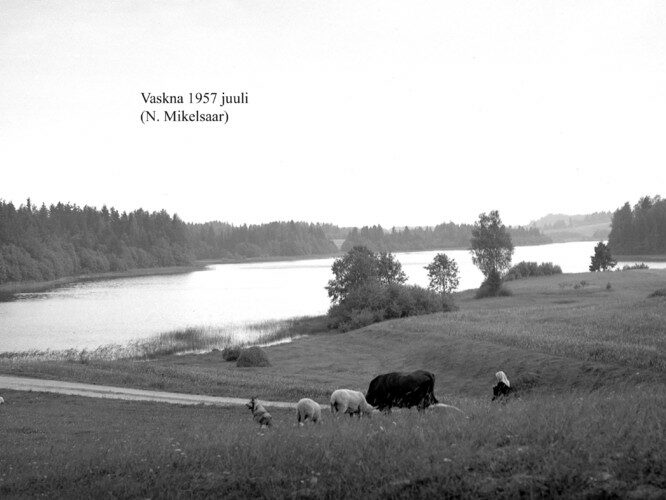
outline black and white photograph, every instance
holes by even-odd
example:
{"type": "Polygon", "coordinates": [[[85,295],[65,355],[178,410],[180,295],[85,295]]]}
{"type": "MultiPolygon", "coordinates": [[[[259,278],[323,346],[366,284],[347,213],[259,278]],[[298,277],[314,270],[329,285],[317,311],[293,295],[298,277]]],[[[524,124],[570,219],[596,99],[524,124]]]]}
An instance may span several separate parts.
{"type": "Polygon", "coordinates": [[[0,0],[0,498],[467,499],[666,499],[666,3],[661,0],[419,0],[412,2],[393,0],[107,0],[0,0]]]}

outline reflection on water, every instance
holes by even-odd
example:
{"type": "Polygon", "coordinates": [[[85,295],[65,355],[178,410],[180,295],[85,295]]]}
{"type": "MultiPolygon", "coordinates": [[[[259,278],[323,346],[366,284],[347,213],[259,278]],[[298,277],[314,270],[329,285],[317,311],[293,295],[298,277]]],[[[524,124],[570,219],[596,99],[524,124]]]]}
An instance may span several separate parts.
{"type": "MultiPolygon", "coordinates": [[[[94,348],[105,344],[124,344],[159,333],[188,327],[205,326],[222,330],[237,331],[239,325],[267,320],[325,313],[330,303],[324,286],[331,277],[332,258],[311,260],[241,264],[212,265],[207,270],[178,275],[164,275],[77,283],[48,292],[19,294],[16,301],[0,303],[0,352],[34,349],[94,348]]],[[[586,272],[595,242],[576,242],[516,248],[513,260],[517,262],[522,260],[542,262],[550,261],[561,266],[564,272],[586,272]]],[[[396,253],[411,283],[427,285],[426,272],[423,267],[431,261],[437,251],[396,253]]],[[[476,288],[482,280],[481,272],[473,265],[468,251],[456,250],[445,252],[457,261],[460,271],[460,289],[476,288]]],[[[649,263],[650,267],[666,267],[663,263],[649,263]]]]}

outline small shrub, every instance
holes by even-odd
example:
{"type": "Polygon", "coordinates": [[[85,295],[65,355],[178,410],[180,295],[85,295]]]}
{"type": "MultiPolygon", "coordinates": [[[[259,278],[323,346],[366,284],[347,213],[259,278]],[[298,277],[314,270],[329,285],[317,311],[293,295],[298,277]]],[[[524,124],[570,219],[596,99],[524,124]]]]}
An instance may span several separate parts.
{"type": "Polygon", "coordinates": [[[512,296],[513,292],[504,286],[500,286],[500,289],[494,290],[488,286],[484,283],[480,287],[475,294],[475,299],[481,299],[493,297],[501,297],[512,296]]]}
{"type": "Polygon", "coordinates": [[[377,311],[373,311],[369,309],[355,310],[344,320],[339,325],[339,329],[344,332],[361,328],[369,325],[373,323],[381,321],[385,319],[381,313],[377,311]]]}
{"type": "Polygon", "coordinates": [[[505,281],[509,281],[531,277],[552,275],[557,274],[562,274],[562,270],[561,267],[550,262],[538,264],[535,262],[529,262],[523,261],[511,267],[503,279],[505,281]]]}
{"type": "Polygon", "coordinates": [[[260,347],[256,346],[252,346],[241,350],[237,360],[237,367],[263,367],[272,366],[265,351],[260,347]]]}
{"type": "Polygon", "coordinates": [[[508,296],[512,295],[512,292],[506,288],[502,286],[502,279],[498,271],[492,271],[485,280],[475,294],[475,298],[479,299],[500,296],[508,296]]]}
{"type": "Polygon", "coordinates": [[[661,288],[663,289],[659,289],[651,293],[648,297],[648,298],[661,297],[666,297],[666,288],[661,288]]]}
{"type": "Polygon", "coordinates": [[[636,263],[638,264],[630,265],[632,266],[628,265],[623,266],[622,270],[625,271],[632,270],[649,269],[649,266],[644,263],[636,263]]]}
{"type": "Polygon", "coordinates": [[[242,348],[239,346],[230,346],[222,349],[222,357],[224,361],[237,361],[240,355],[242,348]]]}
{"type": "Polygon", "coordinates": [[[606,286],[606,290],[611,290],[612,288],[612,286],[610,282],[608,282],[606,286]]]}

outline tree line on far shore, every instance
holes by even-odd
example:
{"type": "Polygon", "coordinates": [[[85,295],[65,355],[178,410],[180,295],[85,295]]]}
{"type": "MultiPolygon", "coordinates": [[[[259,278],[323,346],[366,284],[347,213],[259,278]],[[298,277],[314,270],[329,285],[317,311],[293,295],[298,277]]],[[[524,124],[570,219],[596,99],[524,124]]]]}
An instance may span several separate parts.
{"type": "Polygon", "coordinates": [[[17,208],[11,203],[0,200],[0,283],[31,281],[46,281],[68,276],[143,268],[166,267],[192,264],[196,259],[241,258],[272,256],[301,256],[337,253],[337,246],[328,238],[320,225],[301,222],[276,222],[267,224],[234,226],[217,222],[201,224],[187,224],[176,215],[169,215],[166,211],[150,212],[140,209],[128,213],[104,206],[99,210],[93,207],[59,203],[55,205],[36,207],[29,200],[17,208]]]}
{"type": "MultiPolygon", "coordinates": [[[[221,222],[189,224],[165,211],[151,212],[140,209],[127,213],[111,208],[80,207],[70,203],[36,207],[30,200],[16,208],[14,204],[0,200],[0,283],[51,280],[66,276],[146,268],[187,265],[198,259],[232,259],[326,255],[337,253],[339,248],[331,241],[345,239],[341,249],[346,252],[357,246],[363,246],[372,252],[414,251],[447,248],[468,248],[476,225],[447,223],[434,226],[386,230],[380,226],[353,228],[293,221],[237,226],[221,222]]],[[[641,198],[633,208],[627,203],[613,214],[609,245],[614,254],[651,254],[666,253],[666,201],[657,196],[641,198]]],[[[507,227],[506,231],[514,245],[544,244],[551,242],[538,228],[507,227]]]]}
{"type": "MultiPolygon", "coordinates": [[[[458,224],[451,222],[431,227],[420,227],[399,229],[394,227],[389,232],[379,225],[370,227],[352,228],[340,250],[347,251],[356,246],[364,246],[375,252],[385,252],[420,251],[447,248],[469,248],[470,241],[474,228],[474,224],[458,224]]],[[[508,227],[507,231],[516,246],[553,243],[551,239],[535,227],[528,228],[520,227],[508,227]]]]}
{"type": "MultiPolygon", "coordinates": [[[[468,245],[473,225],[448,223],[431,228],[394,229],[388,233],[382,227],[346,228],[333,225],[290,221],[236,226],[222,222],[186,223],[176,215],[170,215],[166,211],[150,212],[140,209],[128,213],[104,206],[100,209],[67,203],[36,206],[29,200],[17,207],[13,203],[0,200],[0,283],[32,281],[46,281],[84,274],[127,271],[133,269],[188,265],[199,259],[235,259],[324,255],[337,254],[338,248],[332,240],[346,238],[341,249],[347,250],[360,244],[374,251],[411,251],[468,245]]],[[[510,228],[516,244],[532,244],[549,242],[537,229],[510,228]]]]}

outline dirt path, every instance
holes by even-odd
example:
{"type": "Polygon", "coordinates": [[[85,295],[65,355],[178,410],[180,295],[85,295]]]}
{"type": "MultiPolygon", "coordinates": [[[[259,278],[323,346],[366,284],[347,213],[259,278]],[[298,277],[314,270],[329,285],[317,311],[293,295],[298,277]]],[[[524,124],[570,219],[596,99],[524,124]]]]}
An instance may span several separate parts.
{"type": "MultiPolygon", "coordinates": [[[[62,381],[0,375],[0,389],[56,393],[96,398],[103,398],[127,400],[160,402],[172,404],[191,405],[242,406],[250,400],[246,398],[223,397],[156,391],[62,381]]],[[[264,406],[272,408],[295,409],[297,403],[274,401],[268,401],[260,400],[264,406]]],[[[429,408],[436,408],[451,409],[462,412],[458,407],[440,403],[429,408]]],[[[328,404],[320,405],[323,410],[330,409],[328,404]]],[[[399,407],[392,411],[400,411],[399,407]]]]}
{"type": "MultiPolygon", "coordinates": [[[[161,402],[173,404],[194,405],[198,404],[224,406],[238,406],[246,404],[249,400],[248,398],[219,397],[178,393],[126,388],[109,386],[50,380],[9,376],[0,375],[0,389],[57,393],[71,395],[99,398],[104,398],[128,400],[161,402]]],[[[264,406],[274,408],[295,408],[297,403],[268,401],[260,400],[264,406]]]]}

